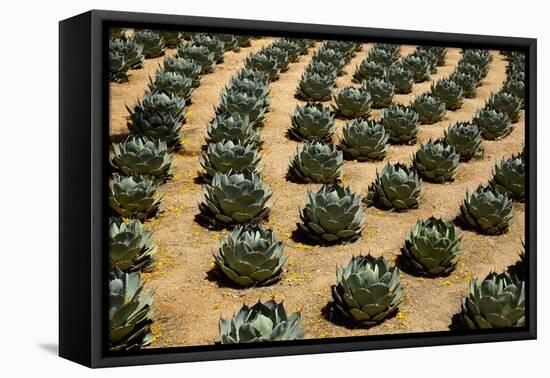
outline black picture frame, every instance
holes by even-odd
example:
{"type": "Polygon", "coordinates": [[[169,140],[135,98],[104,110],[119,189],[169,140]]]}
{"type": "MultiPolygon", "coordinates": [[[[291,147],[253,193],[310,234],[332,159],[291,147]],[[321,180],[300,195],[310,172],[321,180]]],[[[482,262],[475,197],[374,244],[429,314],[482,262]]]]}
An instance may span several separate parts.
{"type": "Polygon", "coordinates": [[[489,342],[533,339],[537,336],[536,291],[536,144],[537,39],[335,26],[214,18],[93,10],[60,22],[59,89],[60,144],[59,243],[59,356],[90,367],[102,367],[303,354],[489,342]],[[114,26],[196,30],[281,36],[332,39],[362,40],[408,44],[443,45],[450,47],[472,47],[524,51],[526,55],[526,79],[527,87],[525,113],[527,127],[525,142],[527,164],[526,217],[527,282],[526,287],[526,327],[521,329],[489,330],[482,332],[454,331],[342,338],[326,340],[304,340],[262,345],[219,345],[141,350],[137,353],[109,354],[105,349],[105,288],[106,266],[104,256],[106,245],[105,215],[108,211],[106,182],[108,163],[108,81],[104,79],[107,65],[106,35],[108,28],[114,26]]]}

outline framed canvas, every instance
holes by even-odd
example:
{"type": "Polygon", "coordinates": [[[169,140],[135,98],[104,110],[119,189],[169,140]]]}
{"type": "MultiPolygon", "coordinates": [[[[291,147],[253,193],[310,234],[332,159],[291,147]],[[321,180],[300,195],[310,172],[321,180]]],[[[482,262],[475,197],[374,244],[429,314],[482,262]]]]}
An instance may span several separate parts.
{"type": "Polygon", "coordinates": [[[60,22],[60,356],[91,367],[99,367],[531,339],[536,338],[536,43],[535,39],[103,11],[95,10],[60,22]]]}

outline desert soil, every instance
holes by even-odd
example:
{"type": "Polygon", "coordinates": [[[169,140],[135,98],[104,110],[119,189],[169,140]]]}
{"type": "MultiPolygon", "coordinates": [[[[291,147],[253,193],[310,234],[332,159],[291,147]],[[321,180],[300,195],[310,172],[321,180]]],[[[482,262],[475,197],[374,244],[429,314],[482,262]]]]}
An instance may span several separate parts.
{"type": "MultiPolygon", "coordinates": [[[[406,234],[418,219],[435,216],[450,220],[455,219],[466,192],[488,182],[496,162],[522,150],[524,138],[524,119],[523,115],[510,135],[499,141],[484,141],[485,155],[482,159],[461,164],[454,182],[443,184],[423,183],[423,199],[418,209],[400,213],[381,211],[375,208],[366,208],[366,227],[358,241],[352,244],[326,247],[309,246],[294,241],[291,236],[299,219],[298,210],[304,206],[306,192],[318,190],[319,184],[297,184],[286,181],[287,167],[299,144],[288,139],[285,134],[290,125],[290,116],[300,101],[294,98],[295,89],[318,44],[271,85],[272,104],[261,133],[265,144],[262,153],[263,178],[273,189],[273,206],[268,224],[286,244],[285,251],[289,258],[286,272],[280,281],[269,287],[238,289],[210,277],[212,254],[218,247],[220,237],[227,231],[210,231],[195,223],[194,219],[203,196],[201,185],[196,183],[200,155],[206,129],[225,84],[243,65],[244,57],[273,41],[268,38],[254,40],[252,47],[242,49],[239,53],[227,52],[224,63],[216,67],[214,73],[204,76],[200,87],[195,91],[184,130],[183,151],[175,156],[175,178],[161,187],[164,213],[146,224],[154,233],[159,249],[159,258],[155,272],[145,275],[147,288],[155,290],[154,302],[156,309],[155,340],[152,347],[161,347],[211,344],[218,340],[218,322],[220,317],[230,317],[245,302],[249,304],[274,297],[284,301],[287,311],[301,311],[306,338],[317,338],[436,331],[448,331],[452,316],[459,311],[461,298],[467,292],[468,282],[472,277],[482,278],[491,271],[502,271],[517,261],[524,233],[525,208],[523,204],[514,203],[514,215],[509,232],[499,236],[483,236],[471,231],[461,230],[463,254],[456,270],[448,277],[430,279],[415,277],[402,272],[401,276],[405,289],[405,298],[397,316],[369,329],[353,328],[329,320],[325,307],[331,300],[330,285],[335,283],[335,266],[347,264],[353,255],[370,253],[395,262],[406,234]]],[[[364,196],[377,171],[388,162],[411,163],[411,156],[421,142],[441,136],[450,123],[471,120],[477,109],[481,108],[491,93],[499,90],[505,79],[506,62],[501,54],[494,51],[490,69],[474,99],[466,99],[460,110],[448,112],[444,120],[433,125],[421,125],[417,144],[413,146],[391,146],[388,156],[382,163],[345,161],[343,183],[364,196]]],[[[111,85],[111,133],[115,139],[127,133],[125,104],[132,105],[146,90],[148,76],[153,74],[162,58],[146,61],[144,70],[132,71],[129,83],[111,85]]],[[[338,79],[337,87],[350,86],[354,69],[366,56],[371,44],[364,44],[362,50],[346,67],[347,73],[338,79]]],[[[449,49],[446,64],[432,76],[432,81],[452,73],[461,56],[460,49],[449,49]]],[[[412,94],[395,96],[394,103],[408,104],[413,97],[430,89],[430,82],[415,84],[412,94]]],[[[406,55],[414,50],[414,46],[402,46],[402,54],[406,55]]],[[[338,135],[345,121],[338,121],[338,135]]]]}

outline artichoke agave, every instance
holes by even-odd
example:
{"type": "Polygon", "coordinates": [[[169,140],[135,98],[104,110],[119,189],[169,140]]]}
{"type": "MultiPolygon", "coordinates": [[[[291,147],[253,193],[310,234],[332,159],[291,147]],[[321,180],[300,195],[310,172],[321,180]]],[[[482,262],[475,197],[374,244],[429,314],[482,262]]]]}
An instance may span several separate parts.
{"type": "Polygon", "coordinates": [[[306,101],[328,101],[331,99],[332,91],[335,85],[335,79],[331,76],[322,76],[316,73],[305,72],[303,75],[296,91],[296,96],[306,101]]]}
{"type": "Polygon", "coordinates": [[[195,88],[199,86],[202,73],[202,69],[200,65],[196,61],[189,59],[173,56],[174,57],[169,57],[164,60],[164,70],[168,72],[174,72],[192,80],[192,86],[195,88]]]}
{"type": "Polygon", "coordinates": [[[166,142],[158,140],[151,140],[145,137],[137,136],[130,136],[123,143],[113,143],[113,156],[111,159],[111,163],[115,171],[128,176],[137,175],[149,176],[156,182],[164,182],[172,176],[172,170],[171,165],[173,160],[173,156],[167,146],[166,142]]]}
{"type": "Polygon", "coordinates": [[[287,315],[283,303],[276,303],[273,299],[263,303],[259,301],[252,307],[244,305],[232,319],[220,319],[220,336],[221,344],[251,343],[293,340],[304,339],[304,333],[301,323],[301,314],[298,312],[287,315]]]}
{"type": "Polygon", "coordinates": [[[250,47],[251,45],[252,37],[247,35],[235,35],[235,39],[236,37],[238,47],[244,48],[245,47],[250,47]]]}
{"type": "MultiPolygon", "coordinates": [[[[290,56],[287,50],[277,46],[276,44],[273,44],[260,50],[259,55],[264,54],[269,60],[274,59],[276,63],[275,67],[278,67],[279,73],[288,71],[290,63],[290,56]]],[[[272,66],[270,63],[265,69],[259,68],[261,70],[269,73],[272,69],[268,68],[272,66]]],[[[271,80],[278,78],[278,72],[271,80]]],[[[248,58],[255,56],[253,55],[248,58]]]]}
{"type": "Polygon", "coordinates": [[[343,68],[345,65],[347,60],[350,56],[346,57],[346,53],[329,48],[321,48],[314,54],[313,60],[321,61],[327,63],[331,64],[336,67],[339,75],[344,74],[343,68]]]}
{"type": "Polygon", "coordinates": [[[386,157],[389,147],[388,140],[390,136],[386,133],[383,125],[372,120],[357,120],[357,119],[345,124],[343,131],[343,138],[341,138],[339,147],[344,152],[344,156],[349,159],[355,159],[358,161],[381,160],[386,157]]]}
{"type": "Polygon", "coordinates": [[[261,158],[252,144],[241,144],[237,142],[223,140],[223,141],[208,144],[207,149],[200,158],[200,163],[209,178],[211,178],[218,172],[226,174],[231,171],[237,173],[248,173],[257,172],[257,166],[261,158]]]}
{"type": "Polygon", "coordinates": [[[210,53],[214,54],[214,61],[217,63],[223,63],[223,57],[225,50],[224,43],[214,36],[206,34],[199,33],[195,33],[192,37],[192,41],[191,45],[202,47],[206,47],[210,53]]]}
{"type": "Polygon", "coordinates": [[[128,77],[127,73],[130,67],[128,63],[125,59],[123,55],[117,52],[109,51],[109,82],[122,83],[128,81],[128,77]]]}
{"type": "Polygon", "coordinates": [[[400,105],[392,105],[385,109],[382,115],[381,122],[389,136],[390,143],[395,144],[415,144],[418,132],[418,128],[419,124],[418,120],[418,116],[416,112],[410,108],[400,105]]]}
{"type": "Polygon", "coordinates": [[[385,79],[374,78],[363,81],[363,88],[369,93],[372,100],[372,108],[381,108],[389,106],[392,102],[395,92],[395,88],[393,84],[385,79]]]}
{"type": "Polygon", "coordinates": [[[369,186],[367,198],[365,199],[366,205],[373,205],[383,209],[392,209],[400,211],[418,207],[419,202],[421,198],[421,181],[418,176],[417,172],[400,163],[392,165],[388,163],[380,172],[377,169],[375,181],[369,186]]]}
{"type": "Polygon", "coordinates": [[[344,118],[357,118],[366,116],[370,112],[371,102],[372,104],[371,97],[368,91],[362,88],[346,87],[338,91],[338,92],[334,97],[335,109],[340,116],[344,118]]]}
{"type": "Polygon", "coordinates": [[[401,46],[397,44],[381,43],[375,43],[373,47],[373,48],[377,49],[384,50],[391,53],[393,58],[393,62],[399,59],[400,54],[401,46]]]}
{"type": "Polygon", "coordinates": [[[470,123],[458,122],[444,131],[444,138],[448,144],[454,147],[456,152],[460,155],[460,161],[468,161],[473,158],[479,158],[483,156],[484,152],[482,144],[481,132],[476,123],[470,123]]]}
{"type": "Polygon", "coordinates": [[[461,238],[456,233],[453,223],[435,217],[431,217],[424,221],[418,220],[415,225],[405,239],[405,243],[402,249],[403,263],[410,267],[419,274],[431,276],[441,275],[445,275],[454,270],[462,252],[460,245],[461,238]]]}
{"type": "Polygon", "coordinates": [[[136,113],[147,113],[145,112],[167,114],[180,121],[184,122],[187,110],[185,106],[185,100],[174,94],[168,94],[160,92],[146,92],[144,95],[143,100],[137,102],[133,109],[126,107],[132,119],[136,113]]]}
{"type": "Polygon", "coordinates": [[[431,182],[440,183],[452,180],[458,168],[460,156],[456,152],[454,147],[450,145],[443,139],[432,141],[431,139],[427,142],[422,144],[413,157],[413,162],[415,169],[419,172],[423,179],[431,182]]]}
{"type": "Polygon", "coordinates": [[[190,60],[194,60],[201,68],[201,73],[204,74],[212,72],[216,63],[215,55],[205,46],[199,46],[192,44],[184,44],[179,46],[177,50],[177,57],[184,58],[190,60]]]}
{"type": "Polygon", "coordinates": [[[224,51],[228,51],[239,52],[240,50],[239,44],[235,34],[216,34],[216,38],[224,44],[224,51]]]}
{"type": "Polygon", "coordinates": [[[466,63],[472,64],[477,67],[483,77],[487,74],[489,65],[492,60],[492,57],[488,50],[472,49],[468,49],[463,51],[462,55],[461,60],[466,63]]]}
{"type": "Polygon", "coordinates": [[[140,221],[136,220],[131,220],[126,223],[120,218],[111,218],[109,229],[109,262],[112,269],[116,268],[126,272],[131,271],[150,271],[154,266],[153,256],[155,255],[157,248],[152,239],[152,232],[144,229],[140,221]]]}
{"type": "Polygon", "coordinates": [[[142,51],[145,58],[155,58],[164,55],[165,44],[162,36],[158,33],[154,31],[150,30],[135,30],[132,36],[132,41],[139,45],[144,46],[142,51]]]}
{"type": "Polygon", "coordinates": [[[320,61],[311,61],[307,68],[307,72],[311,74],[317,74],[323,77],[327,77],[336,78],[337,74],[337,67],[331,64],[320,61]]]}
{"type": "Polygon", "coordinates": [[[214,176],[211,183],[204,186],[205,201],[198,206],[200,210],[203,218],[215,226],[220,225],[247,224],[247,223],[260,221],[268,216],[271,206],[267,204],[272,194],[268,186],[263,183],[260,175],[256,173],[245,174],[243,173],[231,173],[225,174],[217,172],[214,176]]]}
{"type": "Polygon", "coordinates": [[[136,218],[143,221],[153,216],[158,212],[160,205],[160,198],[157,194],[158,186],[155,185],[152,180],[146,177],[136,176],[127,177],[123,176],[115,175],[111,183],[109,201],[110,206],[116,213],[125,218],[136,218]]]}
{"type": "Polygon", "coordinates": [[[424,60],[428,62],[429,68],[429,73],[434,75],[437,71],[437,59],[434,52],[433,52],[429,50],[421,49],[417,49],[417,50],[413,52],[410,56],[417,57],[424,60]]]}
{"type": "Polygon", "coordinates": [[[507,231],[512,217],[512,202],[508,197],[506,193],[500,193],[491,187],[486,187],[480,186],[473,192],[467,192],[463,203],[460,208],[461,216],[462,221],[469,225],[478,231],[483,234],[492,235],[501,234],[507,231]]]}
{"type": "Polygon", "coordinates": [[[511,122],[515,123],[519,120],[521,111],[521,99],[510,93],[504,92],[500,92],[495,94],[492,94],[487,104],[487,107],[494,109],[497,111],[506,113],[511,122]]]}
{"type": "Polygon", "coordinates": [[[432,66],[428,60],[422,57],[415,55],[411,54],[402,59],[401,64],[404,68],[412,72],[415,82],[422,82],[428,80],[430,76],[432,66]]]}
{"type": "Polygon", "coordinates": [[[400,304],[403,298],[403,287],[401,283],[399,268],[391,267],[382,256],[376,258],[370,255],[364,256],[354,256],[346,267],[338,267],[336,271],[337,284],[331,286],[334,307],[343,315],[361,325],[369,327],[380,323],[397,313],[400,304]]]}
{"type": "Polygon", "coordinates": [[[254,95],[251,95],[244,92],[229,91],[224,93],[221,97],[217,110],[218,114],[223,113],[238,114],[242,117],[248,117],[248,119],[254,128],[262,126],[265,116],[267,110],[267,106],[264,98],[259,98],[254,95]]]}
{"type": "Polygon", "coordinates": [[[128,128],[133,135],[146,137],[152,140],[159,140],[165,142],[170,147],[175,150],[180,149],[181,143],[182,133],[181,135],[182,122],[169,113],[163,113],[149,110],[135,112],[128,123],[128,128]]]}
{"type": "Polygon", "coordinates": [[[450,77],[450,81],[451,80],[459,85],[463,88],[464,97],[471,99],[476,97],[476,91],[478,82],[475,77],[471,76],[470,74],[458,72],[454,72],[450,77]]]}
{"type": "Polygon", "coordinates": [[[525,161],[523,155],[515,155],[507,159],[501,161],[495,165],[493,176],[490,184],[499,192],[507,194],[509,198],[523,203],[525,199],[525,161]]]}
{"type": "Polygon", "coordinates": [[[525,284],[516,277],[510,277],[505,274],[499,274],[492,272],[479,284],[476,279],[471,281],[468,296],[463,298],[461,316],[467,328],[472,329],[504,328],[513,327],[523,327],[525,324],[525,284]]]}
{"type": "Polygon", "coordinates": [[[399,94],[407,94],[411,92],[413,85],[415,81],[414,78],[413,73],[409,70],[400,65],[391,65],[388,70],[388,81],[395,86],[395,92],[399,94]]]}
{"type": "Polygon", "coordinates": [[[165,31],[161,31],[159,32],[160,36],[164,39],[165,46],[169,48],[174,48],[178,46],[182,40],[183,36],[181,32],[172,30],[167,30],[165,31]]]}
{"type": "Polygon", "coordinates": [[[281,69],[278,61],[275,57],[269,56],[265,54],[260,53],[256,53],[248,56],[245,63],[246,68],[257,71],[261,71],[267,73],[270,81],[278,79],[281,69]]]}
{"type": "Polygon", "coordinates": [[[150,91],[156,91],[168,94],[173,94],[185,100],[188,104],[191,103],[191,97],[194,89],[192,79],[181,75],[175,72],[170,72],[160,68],[156,73],[155,79],[150,78],[149,87],[150,91]]]}
{"type": "Polygon", "coordinates": [[[478,67],[472,64],[468,63],[464,61],[460,61],[455,70],[455,73],[461,73],[466,74],[474,78],[476,82],[476,86],[480,86],[483,78],[482,72],[480,71],[478,67]]]}
{"type": "Polygon", "coordinates": [[[325,107],[321,104],[317,103],[309,103],[303,106],[297,106],[295,111],[291,117],[292,126],[288,131],[289,136],[297,140],[304,141],[316,141],[331,142],[336,128],[334,115],[329,108],[325,107]]]}
{"type": "Polygon", "coordinates": [[[111,270],[109,281],[109,334],[108,347],[110,351],[119,351],[134,350],[148,345],[152,342],[153,336],[151,329],[151,325],[154,319],[154,311],[152,305],[152,299],[153,291],[143,292],[143,282],[141,281],[140,272],[124,273],[117,269],[111,270]]]}
{"type": "Polygon", "coordinates": [[[368,51],[366,60],[370,61],[384,65],[388,67],[388,66],[392,65],[395,60],[395,56],[391,50],[382,49],[374,47],[368,51]]]}
{"type": "Polygon", "coordinates": [[[139,45],[132,40],[118,38],[116,39],[111,39],[109,46],[109,51],[117,53],[124,57],[124,60],[130,69],[138,69],[142,67],[144,58],[143,53],[143,46],[139,45]]]}
{"type": "Polygon", "coordinates": [[[341,177],[343,165],[343,159],[342,152],[338,150],[330,144],[326,144],[319,142],[306,142],[300,150],[297,146],[296,154],[289,168],[289,173],[297,179],[303,182],[312,183],[330,183],[337,182],[341,177]]]}
{"type": "Polygon", "coordinates": [[[440,100],[440,99],[429,94],[422,94],[413,100],[412,107],[418,115],[419,121],[423,124],[432,124],[442,120],[444,117],[446,112],[445,103],[440,100]]]}
{"type": "Polygon", "coordinates": [[[364,227],[364,213],[361,207],[361,201],[360,196],[354,193],[348,188],[341,187],[337,185],[323,185],[318,192],[314,193],[308,191],[306,199],[306,207],[300,210],[300,215],[301,223],[298,224],[299,229],[314,241],[326,244],[347,242],[356,240],[360,235],[364,227]]]}
{"type": "Polygon", "coordinates": [[[516,79],[512,77],[511,79],[506,82],[504,89],[506,92],[511,94],[515,96],[521,100],[523,105],[523,103],[525,99],[525,85],[524,80],[522,80],[516,79]]]}
{"type": "Polygon", "coordinates": [[[243,117],[237,113],[233,114],[226,113],[222,113],[217,115],[209,125],[207,129],[207,142],[212,143],[217,143],[226,140],[242,144],[250,144],[255,147],[259,147],[261,143],[260,135],[249,121],[247,116],[243,117]]]}
{"type": "Polygon", "coordinates": [[[416,51],[427,51],[432,54],[435,58],[435,62],[437,66],[444,66],[445,64],[446,57],[447,53],[447,49],[446,47],[434,46],[418,46],[416,51]]]}
{"type": "Polygon", "coordinates": [[[513,131],[513,126],[507,114],[508,113],[498,111],[494,109],[485,107],[478,112],[475,118],[475,123],[477,124],[481,131],[483,138],[489,140],[497,140],[505,137],[513,131]]]}
{"type": "Polygon", "coordinates": [[[463,100],[464,96],[464,92],[463,87],[459,84],[451,80],[447,79],[442,79],[431,85],[431,92],[433,96],[438,98],[444,103],[447,110],[455,110],[461,107],[463,100]]]}
{"type": "Polygon", "coordinates": [[[270,229],[265,230],[258,227],[252,227],[248,228],[237,226],[228,236],[221,239],[219,253],[214,255],[214,261],[219,271],[236,284],[243,287],[255,285],[268,285],[277,281],[281,276],[283,272],[283,268],[287,260],[287,256],[283,253],[284,247],[283,243],[276,240],[274,232],[270,229]]]}
{"type": "Polygon", "coordinates": [[[383,79],[386,77],[387,71],[387,67],[384,65],[376,62],[365,60],[356,67],[353,77],[353,82],[358,83],[362,83],[363,80],[376,79],[374,78],[383,79]]]}

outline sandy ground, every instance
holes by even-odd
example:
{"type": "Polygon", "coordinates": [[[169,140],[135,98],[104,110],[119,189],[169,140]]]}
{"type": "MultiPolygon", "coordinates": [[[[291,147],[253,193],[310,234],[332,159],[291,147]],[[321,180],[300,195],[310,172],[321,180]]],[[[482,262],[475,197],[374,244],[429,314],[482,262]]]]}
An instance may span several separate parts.
{"type": "MultiPolygon", "coordinates": [[[[417,220],[433,215],[450,220],[456,216],[466,191],[488,181],[494,164],[501,159],[521,150],[524,138],[524,116],[510,135],[498,142],[483,141],[486,153],[483,159],[461,164],[454,182],[445,184],[423,183],[423,199],[418,209],[402,213],[384,212],[371,207],[366,210],[366,227],[360,239],[353,244],[327,247],[314,247],[295,242],[291,237],[299,218],[298,209],[303,207],[307,190],[318,190],[319,184],[295,184],[285,180],[288,163],[294,154],[298,143],[289,140],[285,134],[290,125],[290,116],[300,101],[294,98],[294,90],[317,45],[271,85],[272,105],[262,132],[263,141],[262,164],[265,181],[272,185],[274,205],[268,224],[286,244],[285,250],[289,257],[287,269],[281,281],[269,287],[238,290],[212,279],[206,274],[212,267],[212,251],[217,249],[222,232],[207,230],[193,221],[203,197],[201,186],[194,182],[199,168],[198,155],[204,142],[205,131],[224,85],[241,66],[246,55],[269,43],[269,39],[254,40],[253,46],[238,53],[227,52],[225,62],[204,78],[194,95],[185,131],[184,149],[175,159],[176,174],[174,180],[162,186],[164,214],[146,224],[152,229],[159,247],[159,260],[156,271],[146,276],[148,287],[156,290],[154,300],[157,311],[154,347],[210,344],[218,340],[218,321],[220,316],[229,317],[245,302],[249,303],[274,297],[284,301],[288,311],[301,310],[307,338],[316,338],[448,330],[452,316],[459,311],[461,297],[466,293],[469,278],[483,277],[492,270],[501,271],[516,261],[524,234],[524,204],[514,204],[514,216],[509,233],[499,236],[482,236],[470,231],[461,231],[464,253],[456,269],[449,277],[430,279],[414,277],[401,272],[405,289],[405,299],[397,316],[371,329],[353,329],[329,320],[324,309],[331,299],[330,286],[335,280],[335,266],[346,264],[353,255],[370,253],[395,262],[406,234],[417,220]]],[[[439,137],[450,123],[470,120],[492,92],[499,90],[505,78],[506,62],[498,52],[493,52],[494,58],[487,76],[474,99],[466,99],[461,109],[448,113],[444,120],[433,125],[421,126],[418,144],[432,137],[439,137]]],[[[391,146],[387,159],[379,163],[345,162],[343,182],[364,196],[376,173],[387,161],[410,163],[412,153],[419,147],[413,146],[391,146]]],[[[147,74],[155,70],[156,62],[147,61],[145,70],[133,71],[129,83],[112,86],[112,131],[120,130],[125,116],[124,103],[132,103],[145,90],[147,74]]],[[[350,85],[355,66],[362,61],[371,45],[366,44],[346,68],[347,74],[338,79],[337,87],[350,85]]],[[[451,73],[460,59],[460,50],[450,48],[446,64],[431,79],[436,80],[451,73]]],[[[429,90],[430,82],[416,84],[411,95],[396,95],[394,102],[408,104],[414,96],[429,90]]],[[[413,51],[414,46],[403,46],[401,54],[405,55],[413,51]]],[[[340,134],[344,121],[338,121],[340,134]]]]}

